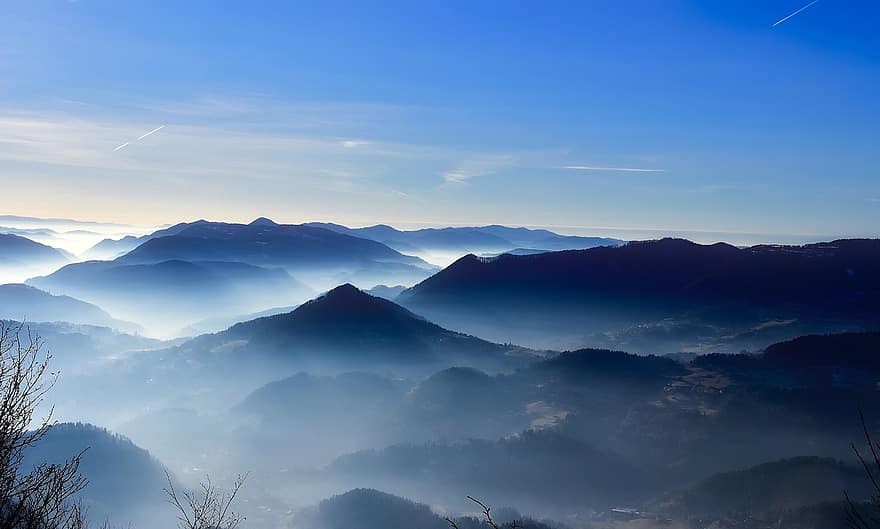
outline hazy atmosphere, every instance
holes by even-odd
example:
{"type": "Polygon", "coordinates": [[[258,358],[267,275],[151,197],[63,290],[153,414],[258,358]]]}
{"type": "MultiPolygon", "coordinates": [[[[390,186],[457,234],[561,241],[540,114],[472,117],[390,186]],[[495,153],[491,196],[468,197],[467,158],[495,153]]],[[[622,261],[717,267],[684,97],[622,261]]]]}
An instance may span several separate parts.
{"type": "Polygon", "coordinates": [[[355,2],[31,0],[0,4],[0,529],[447,529],[876,529],[880,523],[880,297],[880,102],[880,3],[856,0],[491,2],[355,2]]]}

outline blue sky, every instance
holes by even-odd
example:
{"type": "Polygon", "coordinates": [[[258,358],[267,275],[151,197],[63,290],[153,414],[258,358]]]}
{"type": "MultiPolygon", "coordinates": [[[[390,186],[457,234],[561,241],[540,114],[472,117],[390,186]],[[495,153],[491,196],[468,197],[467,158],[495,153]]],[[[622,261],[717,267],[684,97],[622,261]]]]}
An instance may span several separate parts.
{"type": "Polygon", "coordinates": [[[190,219],[246,220],[262,214],[283,221],[329,220],[356,225],[384,222],[401,226],[499,223],[554,227],[567,232],[623,234],[696,233],[695,238],[748,242],[877,234],[880,217],[880,100],[880,3],[864,1],[822,0],[778,26],[771,24],[806,4],[805,0],[718,1],[444,2],[314,2],[33,0],[2,3],[0,21],[0,183],[13,199],[3,205],[4,213],[155,224],[190,219]],[[161,125],[166,128],[121,150],[113,149],[161,125]]]}

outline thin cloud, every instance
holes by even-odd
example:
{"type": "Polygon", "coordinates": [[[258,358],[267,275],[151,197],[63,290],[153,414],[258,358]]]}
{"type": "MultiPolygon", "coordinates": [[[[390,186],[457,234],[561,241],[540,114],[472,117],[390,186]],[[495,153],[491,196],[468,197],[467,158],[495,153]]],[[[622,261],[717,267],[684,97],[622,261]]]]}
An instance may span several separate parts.
{"type": "Polygon", "coordinates": [[[775,27],[784,22],[797,15],[812,6],[818,2],[818,0],[814,0],[800,8],[792,13],[779,20],[774,23],[771,27],[775,27]]]}
{"type": "Polygon", "coordinates": [[[443,179],[445,184],[455,185],[465,183],[473,178],[485,176],[494,174],[503,169],[514,166],[518,163],[520,156],[512,154],[498,154],[488,155],[488,154],[471,158],[467,158],[458,163],[453,169],[440,173],[443,179]]]}
{"type": "Polygon", "coordinates": [[[665,172],[665,169],[651,168],[612,167],[596,166],[572,165],[559,167],[562,169],[568,170],[589,171],[620,172],[651,173],[665,172]]]}
{"type": "Polygon", "coordinates": [[[454,171],[449,171],[442,174],[443,178],[445,182],[454,184],[458,183],[462,183],[470,179],[473,175],[461,170],[456,170],[454,171]]]}
{"type": "Polygon", "coordinates": [[[362,146],[369,145],[370,143],[369,141],[361,140],[345,140],[341,142],[343,147],[348,148],[354,148],[362,146]]]}

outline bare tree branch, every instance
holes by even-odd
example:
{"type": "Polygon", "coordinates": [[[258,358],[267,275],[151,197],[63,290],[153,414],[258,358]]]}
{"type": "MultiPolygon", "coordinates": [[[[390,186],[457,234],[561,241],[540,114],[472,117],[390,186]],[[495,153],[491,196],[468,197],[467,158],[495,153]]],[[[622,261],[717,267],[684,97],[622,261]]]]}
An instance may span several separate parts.
{"type": "Polygon", "coordinates": [[[178,492],[169,473],[166,471],[167,486],[163,489],[167,496],[168,502],[177,510],[178,529],[234,529],[243,521],[244,517],[232,511],[231,507],[241,488],[247,478],[247,474],[237,476],[229,493],[219,491],[209,476],[200,484],[200,493],[189,491],[178,492]]]}

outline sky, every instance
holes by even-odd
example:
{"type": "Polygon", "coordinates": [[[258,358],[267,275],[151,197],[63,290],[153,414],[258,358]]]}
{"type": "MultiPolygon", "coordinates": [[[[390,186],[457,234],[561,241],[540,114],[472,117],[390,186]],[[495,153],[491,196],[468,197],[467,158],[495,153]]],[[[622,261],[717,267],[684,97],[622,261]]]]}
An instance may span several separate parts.
{"type": "Polygon", "coordinates": [[[382,223],[405,227],[502,223],[556,228],[559,232],[609,235],[684,233],[700,239],[758,242],[876,235],[880,224],[880,31],[880,3],[864,0],[820,0],[777,26],[772,24],[809,3],[803,0],[518,2],[512,1],[335,2],[78,0],[0,0],[0,158],[1,214],[58,217],[147,225],[198,219],[245,221],[264,215],[280,222],[333,221],[355,226],[382,223]]]}

